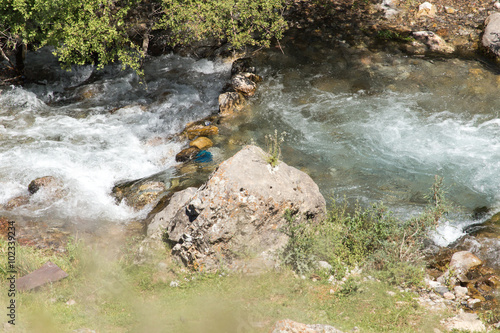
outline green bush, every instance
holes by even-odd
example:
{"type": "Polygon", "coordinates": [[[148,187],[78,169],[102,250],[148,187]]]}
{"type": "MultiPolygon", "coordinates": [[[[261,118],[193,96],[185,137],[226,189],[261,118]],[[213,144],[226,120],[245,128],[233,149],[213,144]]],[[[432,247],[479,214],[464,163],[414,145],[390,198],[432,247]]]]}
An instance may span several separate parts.
{"type": "Polygon", "coordinates": [[[312,266],[312,260],[326,260],[334,267],[332,273],[338,278],[342,277],[347,267],[362,266],[380,271],[385,279],[400,285],[418,285],[423,277],[422,263],[424,242],[428,237],[429,232],[435,228],[440,218],[446,211],[441,178],[437,177],[431,191],[429,198],[431,203],[426,211],[420,215],[407,220],[397,219],[382,203],[375,204],[364,210],[357,204],[350,213],[346,201],[342,203],[333,200],[326,219],[316,225],[302,224],[297,224],[289,212],[285,213],[288,223],[285,233],[291,238],[285,249],[284,262],[300,272],[304,272],[312,266]]]}
{"type": "Polygon", "coordinates": [[[173,44],[184,44],[209,38],[228,41],[235,49],[239,49],[247,45],[268,46],[272,38],[280,39],[287,25],[283,17],[285,6],[285,0],[221,0],[217,1],[203,0],[163,0],[162,5],[164,14],[156,28],[169,29],[173,44]]]}

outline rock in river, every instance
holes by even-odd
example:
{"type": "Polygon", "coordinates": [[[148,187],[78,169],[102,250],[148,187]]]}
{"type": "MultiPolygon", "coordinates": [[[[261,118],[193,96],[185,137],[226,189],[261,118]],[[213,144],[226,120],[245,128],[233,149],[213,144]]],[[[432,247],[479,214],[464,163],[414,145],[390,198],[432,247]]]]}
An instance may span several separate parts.
{"type": "MultiPolygon", "coordinates": [[[[189,194],[179,194],[185,201],[180,207],[173,210],[168,205],[166,209],[170,209],[169,216],[161,213],[157,214],[165,228],[167,241],[173,245],[173,254],[181,258],[185,264],[210,270],[219,268],[222,263],[230,269],[239,269],[249,257],[262,262],[266,265],[274,264],[273,252],[281,248],[287,241],[287,237],[280,230],[286,222],[283,216],[285,211],[289,209],[294,212],[297,220],[304,223],[313,223],[324,218],[326,209],[325,200],[319,191],[318,187],[308,175],[282,162],[276,167],[272,168],[265,160],[265,151],[254,146],[247,146],[231,158],[220,164],[208,181],[193,194],[191,188],[189,194]]],[[[154,217],[151,226],[160,225],[154,217]]],[[[157,234],[157,230],[148,230],[148,234],[157,234]]]]}

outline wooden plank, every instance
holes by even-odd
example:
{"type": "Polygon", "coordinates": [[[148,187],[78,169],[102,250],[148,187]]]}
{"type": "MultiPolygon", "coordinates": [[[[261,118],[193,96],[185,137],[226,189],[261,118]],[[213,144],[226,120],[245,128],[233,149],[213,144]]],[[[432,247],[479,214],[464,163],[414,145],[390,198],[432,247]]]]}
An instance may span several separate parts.
{"type": "Polygon", "coordinates": [[[33,289],[44,285],[48,283],[55,282],[64,278],[68,277],[68,274],[52,262],[48,261],[48,262],[38,269],[18,279],[16,283],[17,290],[21,291],[25,291],[33,289]]]}

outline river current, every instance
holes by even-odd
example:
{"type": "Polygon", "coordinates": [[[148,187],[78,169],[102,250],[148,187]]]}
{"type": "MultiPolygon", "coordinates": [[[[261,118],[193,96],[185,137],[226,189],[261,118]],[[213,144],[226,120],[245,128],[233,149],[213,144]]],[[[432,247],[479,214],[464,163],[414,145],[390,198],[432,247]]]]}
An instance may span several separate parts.
{"type": "MultiPolygon", "coordinates": [[[[264,137],[276,131],[288,133],[282,148],[283,161],[308,173],[316,181],[325,197],[338,196],[366,205],[381,200],[397,214],[407,217],[422,210],[435,175],[443,176],[448,198],[458,209],[444,219],[434,238],[439,245],[446,245],[463,235],[463,227],[486,219],[488,214],[477,220],[472,217],[474,208],[486,206],[493,212],[500,210],[500,100],[498,96],[500,80],[495,70],[478,61],[409,57],[403,54],[349,47],[346,43],[336,47],[314,47],[299,43],[282,50],[270,50],[260,53],[255,60],[258,72],[264,79],[242,116],[226,122],[212,151],[216,163],[230,156],[244,144],[254,142],[265,148],[264,137]]],[[[112,65],[97,73],[92,66],[75,67],[69,72],[60,69],[48,50],[30,54],[27,62],[32,82],[22,87],[3,87],[0,92],[0,205],[6,204],[10,199],[27,193],[27,185],[35,178],[50,175],[62,178],[67,195],[49,203],[35,195],[29,204],[10,211],[0,210],[0,214],[19,220],[49,220],[59,224],[122,223],[145,217],[150,208],[137,212],[123,204],[117,205],[110,193],[115,182],[156,175],[166,182],[180,173],[174,156],[186,144],[170,138],[182,130],[186,123],[205,117],[217,111],[217,97],[230,77],[230,63],[167,55],[146,61],[144,79],[112,65]]]]}

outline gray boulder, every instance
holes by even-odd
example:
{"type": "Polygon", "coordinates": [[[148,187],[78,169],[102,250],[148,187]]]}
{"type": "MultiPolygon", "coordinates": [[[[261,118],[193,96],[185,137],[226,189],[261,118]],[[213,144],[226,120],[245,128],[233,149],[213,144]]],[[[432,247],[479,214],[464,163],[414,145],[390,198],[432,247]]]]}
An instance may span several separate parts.
{"type": "Polygon", "coordinates": [[[500,13],[497,12],[492,14],[486,19],[485,24],[485,30],[482,39],[482,44],[486,49],[497,57],[500,57],[500,13]]]}
{"type": "Polygon", "coordinates": [[[222,264],[230,269],[241,270],[249,257],[266,266],[273,264],[275,259],[273,253],[287,243],[287,236],[280,231],[286,222],[283,216],[286,209],[291,209],[299,222],[312,223],[324,218],[326,209],[325,200],[319,191],[318,187],[308,175],[282,162],[273,168],[266,161],[266,153],[260,148],[253,146],[247,146],[231,158],[220,164],[205,185],[198,189],[194,195],[190,193],[178,194],[190,198],[182,207],[173,209],[168,206],[162,218],[166,229],[167,241],[174,245],[172,253],[181,258],[185,264],[206,269],[217,269],[222,264]]]}
{"type": "Polygon", "coordinates": [[[161,211],[156,214],[152,218],[149,222],[147,230],[147,234],[148,238],[158,241],[162,241],[164,231],[166,228],[170,220],[177,212],[179,210],[186,205],[189,200],[193,197],[197,190],[195,187],[190,187],[182,191],[174,193],[170,199],[169,204],[161,211]]]}

